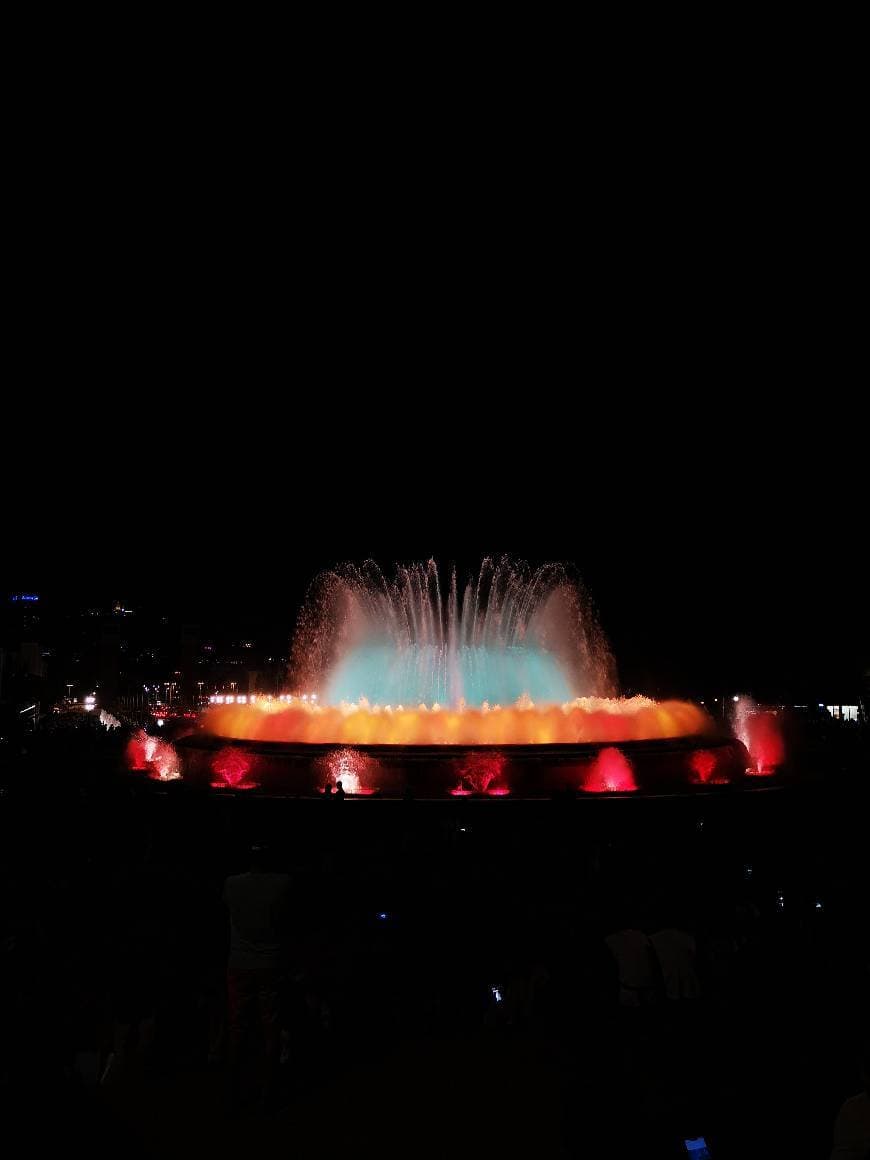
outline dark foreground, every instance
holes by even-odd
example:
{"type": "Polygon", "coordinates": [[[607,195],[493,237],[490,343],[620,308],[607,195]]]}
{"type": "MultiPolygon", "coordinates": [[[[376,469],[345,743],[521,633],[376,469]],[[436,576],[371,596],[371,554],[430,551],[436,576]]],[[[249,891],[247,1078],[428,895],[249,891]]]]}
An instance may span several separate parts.
{"type": "Polygon", "coordinates": [[[174,785],[162,792],[122,777],[95,751],[67,770],[35,759],[18,767],[2,798],[3,920],[2,1085],[32,1155],[53,1139],[91,1155],[186,1156],[678,1157],[685,1137],[704,1134],[717,1158],[826,1157],[836,1108],[859,1087],[854,1057],[870,1008],[870,947],[865,860],[867,795],[860,776],[760,793],[693,799],[571,801],[329,802],[223,797],[174,785]],[[225,1094],[224,973],[227,919],[220,900],[225,876],[244,868],[250,841],[269,842],[276,864],[293,875],[295,903],[279,1097],[272,1109],[258,1106],[256,1041],[251,1044],[249,1104],[231,1113],[225,1094]],[[675,925],[695,935],[701,999],[674,1003],[656,994],[639,1010],[619,1006],[616,967],[603,938],[621,926],[651,931],[675,925]]]}

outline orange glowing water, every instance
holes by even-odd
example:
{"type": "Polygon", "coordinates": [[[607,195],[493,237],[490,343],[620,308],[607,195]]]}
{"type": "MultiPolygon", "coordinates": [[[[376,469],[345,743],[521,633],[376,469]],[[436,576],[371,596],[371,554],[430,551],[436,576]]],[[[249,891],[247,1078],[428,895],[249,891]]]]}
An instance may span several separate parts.
{"type": "Polygon", "coordinates": [[[299,743],[317,743],[351,745],[514,745],[633,741],[714,733],[714,723],[704,710],[692,703],[675,700],[659,702],[638,696],[630,698],[583,697],[561,704],[536,705],[526,698],[509,707],[494,706],[447,708],[421,705],[414,708],[371,705],[364,701],[336,706],[314,705],[297,697],[283,701],[261,698],[252,704],[216,705],[203,715],[202,726],[207,733],[229,739],[299,743]]]}

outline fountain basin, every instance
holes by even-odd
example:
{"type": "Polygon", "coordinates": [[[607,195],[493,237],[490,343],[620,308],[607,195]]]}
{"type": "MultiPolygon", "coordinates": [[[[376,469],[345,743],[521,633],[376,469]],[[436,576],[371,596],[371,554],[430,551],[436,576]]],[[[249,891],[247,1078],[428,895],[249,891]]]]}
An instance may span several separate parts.
{"type": "Polygon", "coordinates": [[[352,797],[417,798],[482,797],[545,798],[560,794],[631,794],[648,795],[720,790],[741,785],[750,762],[746,749],[736,738],[703,735],[633,741],[566,745],[426,746],[303,744],[270,741],[234,740],[206,733],[195,733],[176,742],[185,781],[227,791],[255,790],[282,796],[317,796],[341,782],[345,794],[352,797]]]}

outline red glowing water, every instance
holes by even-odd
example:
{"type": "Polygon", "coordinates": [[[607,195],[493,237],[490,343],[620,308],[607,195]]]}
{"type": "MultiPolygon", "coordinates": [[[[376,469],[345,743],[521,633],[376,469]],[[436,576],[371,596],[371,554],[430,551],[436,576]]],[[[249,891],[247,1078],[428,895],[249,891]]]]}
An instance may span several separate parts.
{"type": "Polygon", "coordinates": [[[249,778],[253,765],[254,759],[252,755],[240,751],[232,747],[225,747],[213,758],[212,769],[217,778],[211,782],[212,788],[228,788],[240,790],[256,788],[256,782],[249,778]]]}
{"type": "Polygon", "coordinates": [[[179,758],[173,746],[167,742],[156,740],[154,757],[150,763],[149,777],[155,780],[168,781],[180,779],[181,775],[179,758]]]}
{"type": "Polygon", "coordinates": [[[178,780],[181,776],[180,763],[174,745],[149,735],[143,730],[139,730],[129,741],[126,748],[126,759],[129,769],[136,771],[147,771],[150,778],[162,781],[178,780]]]}
{"type": "Polygon", "coordinates": [[[750,776],[772,776],[785,760],[785,749],[780,720],[774,710],[763,710],[748,714],[743,721],[743,738],[752,758],[752,767],[746,771],[750,776]]]}
{"type": "Polygon", "coordinates": [[[712,750],[697,750],[692,753],[689,764],[691,770],[690,781],[694,784],[708,784],[719,785],[728,783],[728,777],[718,770],[719,756],[712,750]]]}
{"type": "Polygon", "coordinates": [[[456,771],[460,782],[449,792],[454,796],[466,796],[476,793],[485,793],[491,796],[507,796],[510,790],[504,779],[506,760],[504,753],[496,751],[467,753],[457,764],[456,771]]]}
{"type": "Polygon", "coordinates": [[[131,737],[127,744],[125,756],[128,768],[133,771],[147,771],[146,742],[147,736],[143,730],[131,737]]]}
{"type": "Polygon", "coordinates": [[[635,780],[631,763],[617,747],[607,747],[602,749],[589,768],[582,789],[588,793],[633,792],[638,788],[635,780]]]}
{"type": "Polygon", "coordinates": [[[323,791],[335,789],[341,782],[341,789],[347,794],[358,796],[368,796],[377,792],[376,778],[380,767],[378,760],[350,747],[333,750],[317,762],[324,779],[323,791]]]}

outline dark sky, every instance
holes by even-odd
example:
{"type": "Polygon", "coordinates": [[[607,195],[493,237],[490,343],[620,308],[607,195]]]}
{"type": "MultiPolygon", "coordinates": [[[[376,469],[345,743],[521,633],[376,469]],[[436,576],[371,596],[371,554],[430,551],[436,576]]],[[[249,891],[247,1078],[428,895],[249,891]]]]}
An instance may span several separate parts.
{"type": "Polygon", "coordinates": [[[329,174],[307,165],[291,213],[284,181],[248,181],[238,200],[210,177],[205,187],[136,160],[135,175],[88,192],[107,161],[102,147],[73,157],[60,202],[53,179],[30,190],[8,317],[10,382],[3,403],[0,587],[60,588],[71,594],[163,603],[200,622],[254,617],[288,636],[310,579],[322,566],[370,555],[382,562],[429,557],[474,569],[486,552],[571,562],[582,574],[610,637],[625,686],[660,692],[734,686],[772,695],[849,695],[868,664],[867,423],[857,393],[867,377],[861,296],[854,293],[854,222],[861,207],[850,147],[838,150],[829,118],[815,114],[758,134],[755,150],[742,131],[725,147],[705,121],[689,150],[680,134],[666,150],[657,125],[640,162],[620,133],[607,133],[613,164],[591,163],[582,181],[551,170],[562,144],[510,177],[483,173],[478,184],[429,163],[381,191],[382,172],[329,174]]]}
{"type": "Polygon", "coordinates": [[[860,443],[847,412],[831,414],[819,399],[819,414],[798,418],[785,402],[762,423],[748,395],[706,396],[648,393],[642,405],[630,391],[611,388],[611,413],[583,404],[591,388],[504,395],[491,387],[473,415],[459,395],[403,402],[401,394],[347,403],[325,397],[270,423],[270,402],[207,403],[192,424],[163,407],[133,428],[100,415],[77,416],[76,441],[55,463],[54,478],[70,479],[53,497],[21,504],[6,527],[8,583],[93,599],[114,597],[161,606],[204,625],[258,625],[289,636],[308,583],[319,568],[371,555],[382,563],[429,557],[471,571],[486,553],[508,552],[534,563],[558,559],[577,566],[597,607],[626,688],[660,694],[747,690],[763,697],[850,697],[870,659],[860,443]]]}

